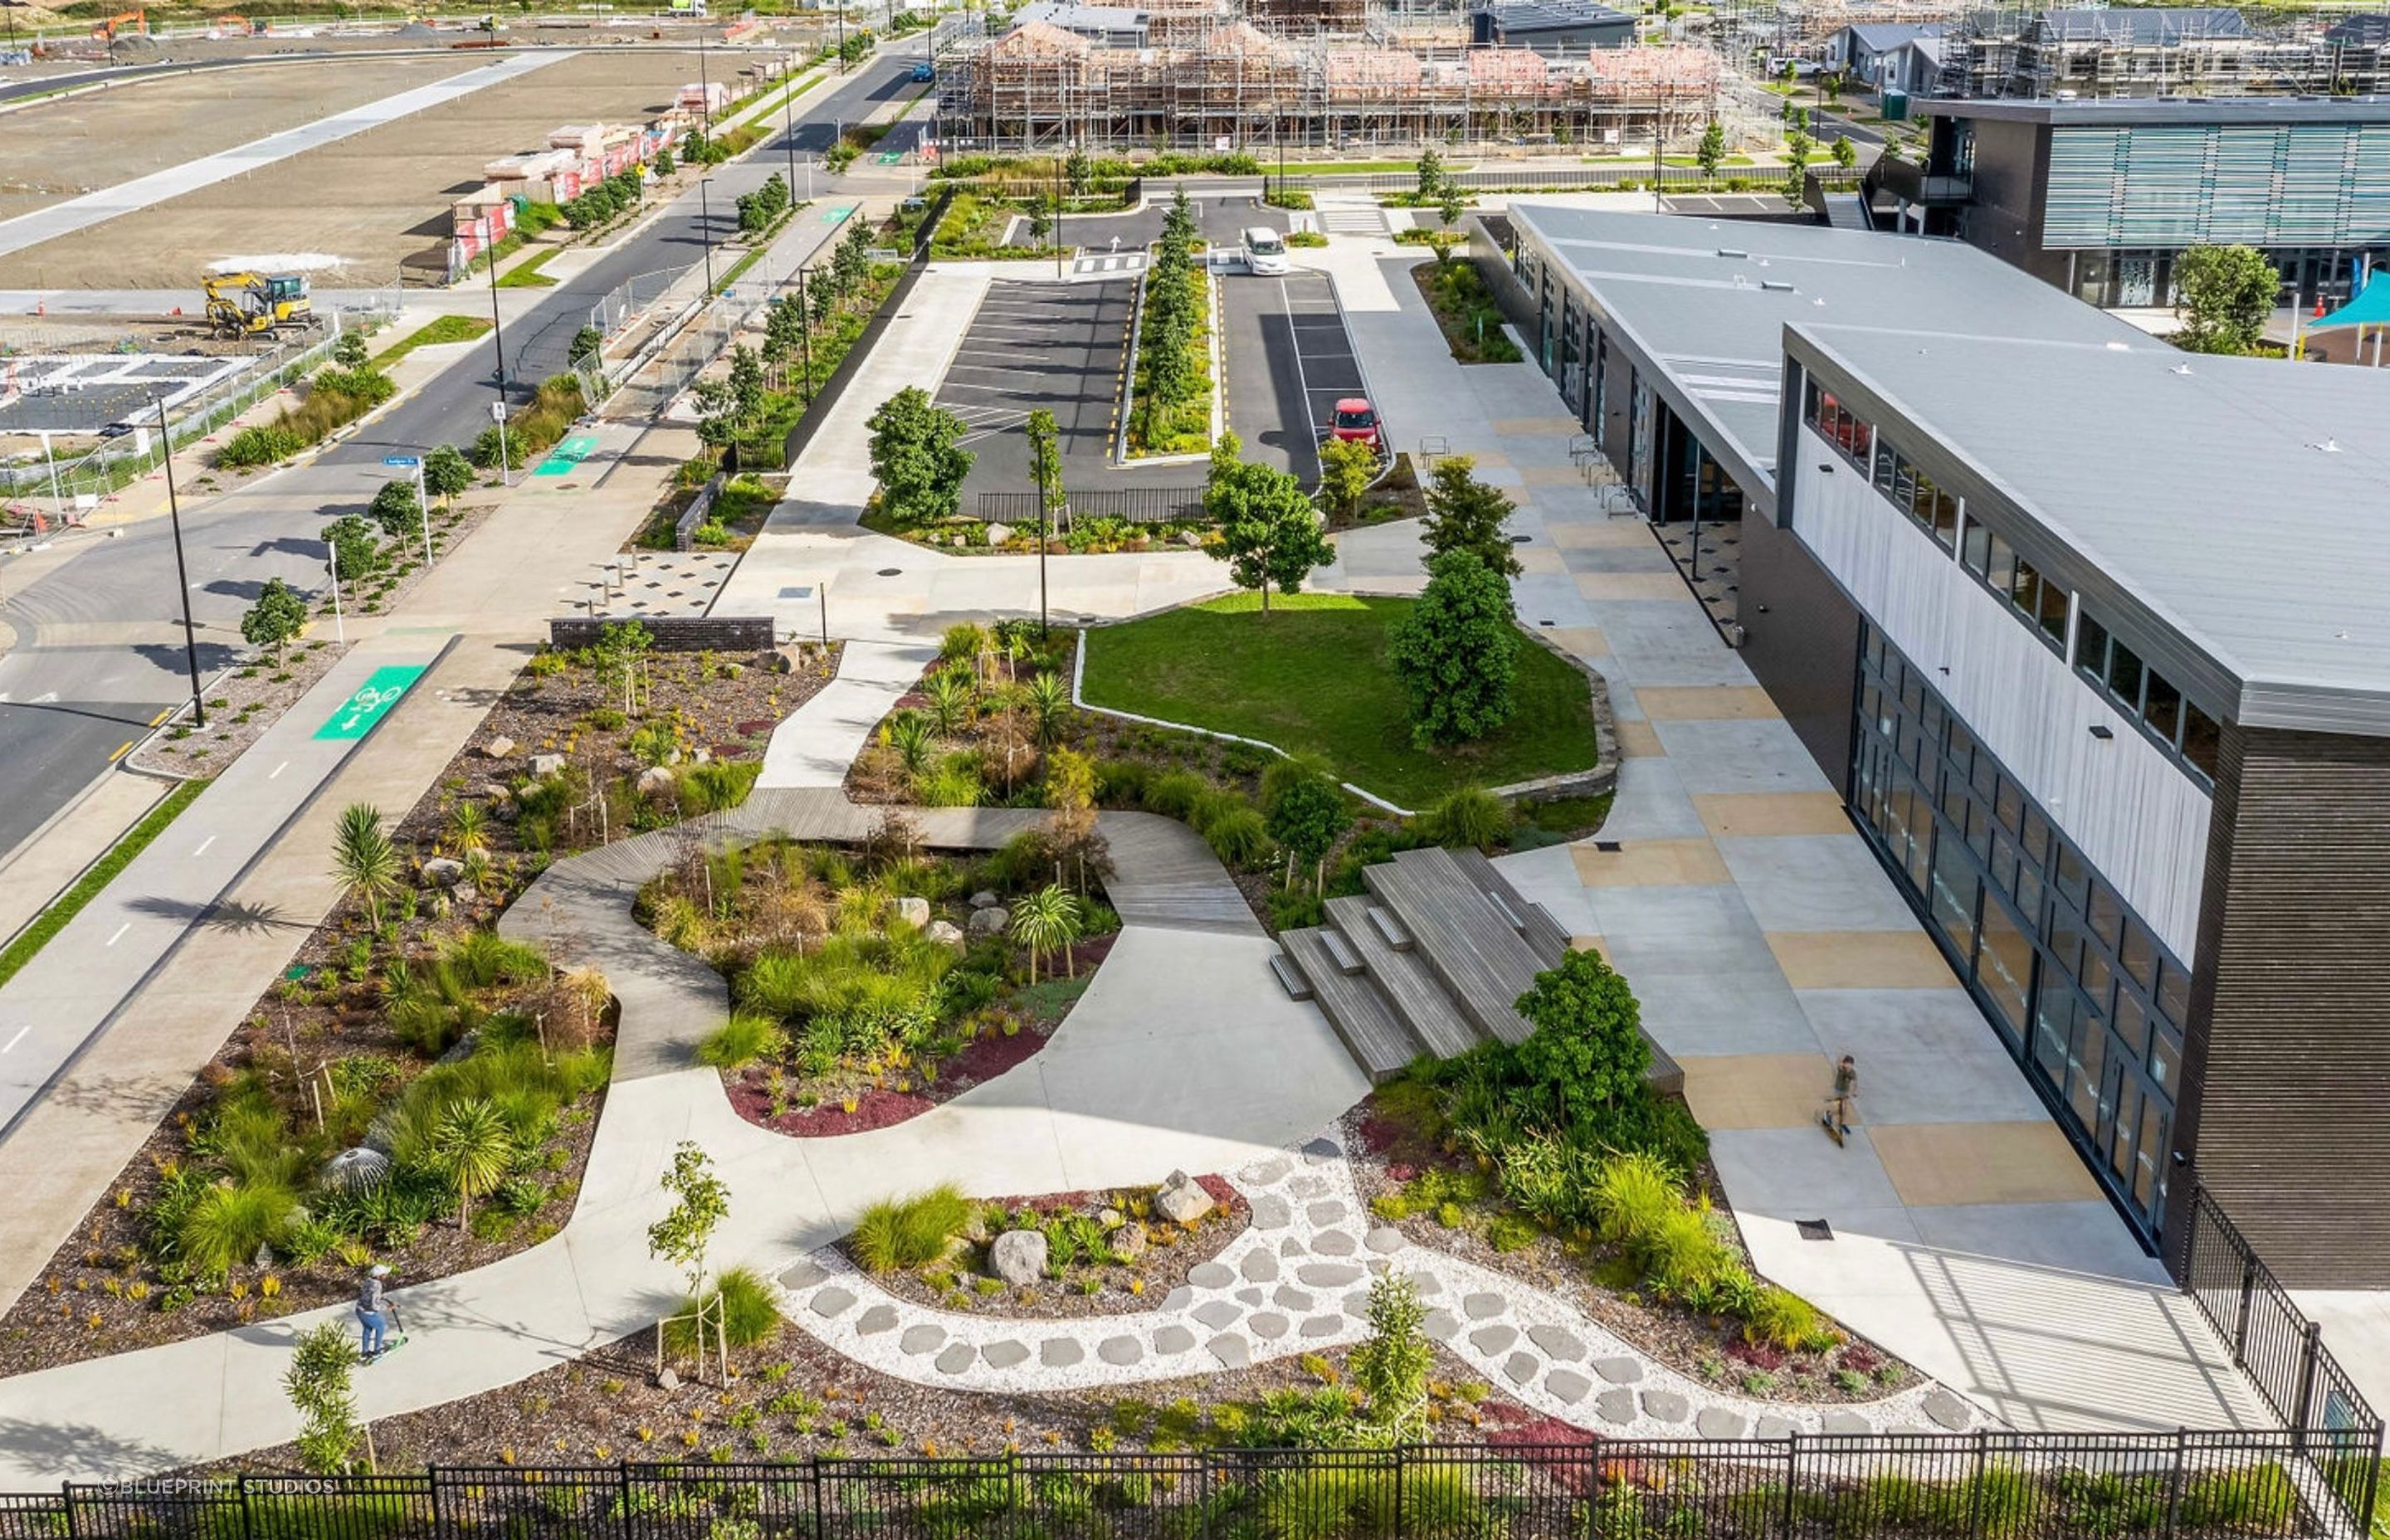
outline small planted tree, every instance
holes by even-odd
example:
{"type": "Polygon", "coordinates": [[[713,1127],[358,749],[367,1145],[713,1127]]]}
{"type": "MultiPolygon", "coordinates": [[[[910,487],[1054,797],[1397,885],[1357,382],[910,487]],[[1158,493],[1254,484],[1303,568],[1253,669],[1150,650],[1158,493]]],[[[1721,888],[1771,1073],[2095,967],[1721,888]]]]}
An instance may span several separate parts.
{"type": "Polygon", "coordinates": [[[1516,507],[1500,490],[1474,478],[1474,456],[1457,455],[1437,458],[1425,496],[1427,514],[1422,523],[1421,539],[1432,558],[1456,551],[1469,551],[1491,571],[1505,576],[1518,576],[1522,570],[1503,525],[1516,507]]]}
{"type": "Polygon", "coordinates": [[[1389,639],[1388,658],[1407,697],[1414,740],[1422,747],[1457,744],[1484,737],[1510,719],[1520,642],[1507,582],[1470,550],[1457,550],[1430,558],[1431,581],[1411,610],[1395,625],[1389,639]]]}
{"type": "Polygon", "coordinates": [[[334,871],[346,895],[365,907],[371,929],[380,929],[383,902],[399,887],[401,863],[384,828],[379,812],[368,803],[353,803],[344,809],[336,823],[334,845],[334,871]]]}
{"type": "Polygon", "coordinates": [[[1805,190],[1805,174],[1813,143],[1805,133],[1795,130],[1786,140],[1787,169],[1783,195],[1788,202],[1800,203],[1805,190]]]}
{"type": "Polygon", "coordinates": [[[379,572],[388,560],[372,524],[357,515],[345,515],[324,527],[324,538],[330,550],[327,567],[336,566],[338,578],[343,582],[355,582],[379,572]]]}
{"type": "MultiPolygon", "coordinates": [[[[671,1164],[660,1181],[662,1190],[675,1200],[673,1208],[647,1230],[649,1256],[675,1267],[687,1278],[700,1373],[710,1316],[726,1375],[726,1345],[718,1300],[709,1301],[704,1293],[710,1249],[714,1234],[729,1215],[729,1190],[714,1173],[710,1159],[693,1140],[677,1144],[671,1164]]],[[[658,1330],[660,1369],[664,1332],[658,1330]]]]}
{"type": "Polygon", "coordinates": [[[1092,179],[1092,161],[1082,148],[1074,145],[1068,153],[1064,164],[1064,177],[1073,197],[1086,196],[1092,179]]]}
{"type": "Polygon", "coordinates": [[[1377,471],[1377,453],[1371,446],[1359,441],[1331,438],[1320,445],[1321,480],[1320,495],[1330,511],[1347,519],[1357,513],[1362,499],[1377,471]]]}
{"type": "Polygon", "coordinates": [[[512,1133],[498,1107],[487,1098],[474,1097],[456,1102],[443,1110],[431,1128],[428,1148],[431,1166],[449,1185],[459,1204],[459,1229],[469,1231],[471,1203],[494,1190],[510,1170],[518,1150],[512,1133]]]}
{"type": "Polygon", "coordinates": [[[1722,122],[1714,117],[1708,123],[1697,147],[1695,154],[1696,161],[1705,179],[1715,179],[1723,166],[1726,153],[1726,139],[1722,122]]]}
{"type": "Polygon", "coordinates": [[[1830,154],[1837,167],[1846,171],[1856,166],[1857,153],[1852,140],[1845,135],[1837,136],[1831,144],[1830,154]]]}
{"type": "Polygon", "coordinates": [[[414,537],[420,529],[423,510],[418,499],[412,476],[389,481],[379,490],[369,505],[368,513],[388,539],[402,540],[414,537]]]}
{"type": "Polygon", "coordinates": [[[934,405],[925,390],[908,385],[880,405],[868,419],[870,464],[880,487],[883,512],[901,524],[913,525],[951,518],[960,507],[961,487],[976,457],[959,444],[968,429],[959,417],[934,405]]]}
{"type": "Polygon", "coordinates": [[[1334,560],[1334,552],[1319,527],[1318,514],[1295,477],[1271,468],[1240,461],[1240,443],[1234,432],[1225,432],[1214,450],[1203,500],[1206,514],[1219,526],[1223,542],[1211,554],[1229,563],[1232,579],[1240,587],[1258,591],[1266,614],[1272,586],[1286,594],[1297,594],[1313,571],[1334,560]]]}
{"type": "Polygon", "coordinates": [[[1442,198],[1447,184],[1446,169],[1442,156],[1432,145],[1423,148],[1416,163],[1415,199],[1420,206],[1435,202],[1442,198]]]}
{"type": "Polygon", "coordinates": [[[1281,778],[1266,800],[1265,813],[1266,832],[1288,853],[1287,883],[1291,886],[1297,860],[1315,866],[1315,892],[1324,892],[1324,857],[1353,821],[1342,792],[1324,775],[1299,773],[1281,778]]]}
{"type": "Polygon", "coordinates": [[[1408,1275],[1391,1272],[1380,1276],[1370,1286],[1368,1311],[1370,1334],[1351,1354],[1350,1365],[1355,1385],[1365,1394],[1367,1418],[1386,1438],[1398,1443],[1416,1437],[1424,1421],[1433,1350],[1423,1330],[1425,1313],[1408,1275]]]}
{"type": "MultiPolygon", "coordinates": [[[[1042,954],[1059,950],[1069,959],[1068,946],[1079,936],[1082,927],[1082,913],[1077,898],[1060,885],[1052,885],[1022,898],[1013,905],[1009,925],[1013,937],[1030,949],[1030,982],[1036,982],[1042,954]]],[[[1073,961],[1069,964],[1073,977],[1076,976],[1073,961]]]]}
{"type": "Polygon", "coordinates": [[[1516,1000],[1516,1008],[1536,1029],[1514,1051],[1517,1069],[1549,1098],[1552,1110],[1564,1123],[1597,1123],[1606,1114],[1643,1096],[1651,1051],[1639,1031],[1639,1007],[1626,982],[1594,951],[1571,951],[1556,968],[1538,973],[1531,988],[1516,1000]]]}
{"type": "Polygon", "coordinates": [[[2272,262],[2263,252],[2247,246],[2195,246],[2178,253],[2174,262],[2177,294],[2175,311],[2180,325],[2173,340],[2178,346],[2191,352],[2242,355],[2254,351],[2279,297],[2281,280],[2272,262]]]}
{"type": "Polygon", "coordinates": [[[277,666],[281,663],[288,643],[302,630],[308,616],[307,603],[279,577],[269,579],[257,600],[242,617],[240,626],[243,638],[254,647],[273,648],[277,666]]]}
{"type": "Polygon", "coordinates": [[[423,469],[425,488],[430,494],[440,497],[443,504],[471,488],[474,479],[473,468],[465,455],[453,446],[443,444],[432,448],[426,456],[423,469]]]}
{"type": "Polygon", "coordinates": [[[343,1475],[353,1467],[356,1445],[363,1435],[354,1401],[352,1376],[359,1353],[347,1328],[338,1322],[328,1322],[299,1335],[283,1379],[284,1389],[302,1423],[297,1440],[301,1461],[312,1472],[322,1475],[343,1475]]]}

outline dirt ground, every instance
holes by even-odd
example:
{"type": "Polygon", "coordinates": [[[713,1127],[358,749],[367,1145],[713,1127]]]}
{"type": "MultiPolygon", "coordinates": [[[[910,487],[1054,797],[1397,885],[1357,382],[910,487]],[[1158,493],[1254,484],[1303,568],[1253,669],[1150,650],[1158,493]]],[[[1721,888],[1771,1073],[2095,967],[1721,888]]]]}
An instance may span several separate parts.
{"type": "Polygon", "coordinates": [[[466,53],[414,58],[205,71],[36,103],[3,119],[6,137],[40,152],[0,157],[0,220],[299,126],[460,73],[482,61],[466,53]]]}
{"type": "Polygon", "coordinates": [[[669,106],[681,83],[695,76],[695,56],[672,49],[616,47],[564,58],[508,82],[213,186],[0,259],[0,287],[186,288],[210,260],[263,250],[333,253],[351,264],[318,280],[328,285],[368,286],[394,281],[401,259],[447,238],[451,199],[482,185],[482,165],[507,153],[543,147],[551,130],[572,122],[646,121],[669,106]]]}

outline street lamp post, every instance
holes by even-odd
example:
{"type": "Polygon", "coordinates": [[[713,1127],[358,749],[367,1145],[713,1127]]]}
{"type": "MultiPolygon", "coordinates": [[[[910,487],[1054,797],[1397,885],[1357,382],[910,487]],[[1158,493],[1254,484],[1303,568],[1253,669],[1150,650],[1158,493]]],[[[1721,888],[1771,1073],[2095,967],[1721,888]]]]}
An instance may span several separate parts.
{"type": "Polygon", "coordinates": [[[490,258],[490,293],[494,344],[495,358],[495,388],[501,406],[505,400],[506,391],[502,328],[496,270],[495,219],[486,217],[485,228],[488,233],[490,258]]]}
{"type": "Polygon", "coordinates": [[[328,561],[331,581],[336,624],[336,643],[345,647],[344,615],[341,603],[337,549],[337,544],[327,540],[328,561]]]}
{"type": "MultiPolygon", "coordinates": [[[[786,72],[783,92],[784,143],[788,169],[787,173],[790,195],[793,199],[796,193],[796,151],[792,122],[793,81],[796,71],[792,56],[790,65],[786,72]]],[[[810,183],[808,175],[807,198],[810,199],[810,183]]]]}
{"type": "Polygon", "coordinates": [[[808,270],[801,264],[797,272],[799,292],[798,299],[801,320],[801,341],[805,381],[805,404],[809,408],[814,398],[814,383],[812,378],[812,361],[810,340],[813,325],[808,301],[806,275],[808,270]]]}
{"type": "Polygon", "coordinates": [[[178,501],[172,467],[172,444],[163,396],[155,398],[161,442],[161,462],[164,466],[184,623],[186,660],[196,726],[205,728],[206,717],[196,650],[196,631],[190,607],[188,577],[179,518],[178,501]]]}
{"type": "Polygon", "coordinates": [[[709,190],[711,177],[701,177],[700,186],[700,225],[707,294],[711,297],[714,286],[712,258],[713,237],[711,225],[709,190]]]}
{"type": "Polygon", "coordinates": [[[1058,278],[1064,276],[1064,243],[1062,228],[1063,210],[1063,165],[1061,158],[1058,155],[1055,165],[1054,188],[1054,237],[1056,247],[1056,275],[1058,278]]]}

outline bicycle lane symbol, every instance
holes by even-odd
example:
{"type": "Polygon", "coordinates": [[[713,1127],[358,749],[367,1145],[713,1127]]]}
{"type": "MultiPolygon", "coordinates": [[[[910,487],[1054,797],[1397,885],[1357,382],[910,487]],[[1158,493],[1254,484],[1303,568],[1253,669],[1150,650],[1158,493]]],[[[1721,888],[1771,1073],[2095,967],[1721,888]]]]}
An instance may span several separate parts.
{"type": "Polygon", "coordinates": [[[423,664],[378,668],[324,723],[313,736],[319,740],[360,739],[382,715],[393,707],[427,669],[423,664]]]}

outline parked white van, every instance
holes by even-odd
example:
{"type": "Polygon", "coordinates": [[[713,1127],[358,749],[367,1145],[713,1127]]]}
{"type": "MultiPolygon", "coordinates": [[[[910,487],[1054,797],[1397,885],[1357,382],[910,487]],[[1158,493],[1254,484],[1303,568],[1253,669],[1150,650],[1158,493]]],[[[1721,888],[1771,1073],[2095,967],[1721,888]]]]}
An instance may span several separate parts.
{"type": "Polygon", "coordinates": [[[1280,276],[1290,272],[1290,261],[1284,237],[1279,231],[1256,225],[1242,231],[1242,253],[1249,271],[1259,276],[1280,276]]]}

